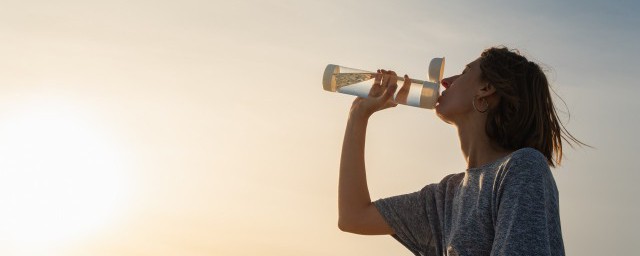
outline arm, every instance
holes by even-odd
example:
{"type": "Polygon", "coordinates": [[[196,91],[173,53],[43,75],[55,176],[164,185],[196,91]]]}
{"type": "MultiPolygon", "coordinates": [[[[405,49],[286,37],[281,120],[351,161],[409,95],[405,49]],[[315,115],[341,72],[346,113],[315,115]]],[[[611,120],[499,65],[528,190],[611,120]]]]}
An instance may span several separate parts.
{"type": "Polygon", "coordinates": [[[374,112],[397,105],[391,99],[397,87],[396,73],[384,71],[375,78],[374,85],[368,98],[357,98],[353,103],[348,120],[343,143],[340,167],[338,197],[339,220],[338,225],[340,229],[346,232],[371,235],[376,234],[394,234],[393,230],[388,225],[371,201],[367,184],[364,158],[366,131],[369,118],[374,112]]]}
{"type": "Polygon", "coordinates": [[[360,234],[392,234],[393,230],[387,224],[371,201],[367,184],[364,157],[366,130],[368,119],[361,117],[356,117],[352,116],[348,122],[343,143],[340,167],[339,182],[339,228],[343,231],[360,234]]]}

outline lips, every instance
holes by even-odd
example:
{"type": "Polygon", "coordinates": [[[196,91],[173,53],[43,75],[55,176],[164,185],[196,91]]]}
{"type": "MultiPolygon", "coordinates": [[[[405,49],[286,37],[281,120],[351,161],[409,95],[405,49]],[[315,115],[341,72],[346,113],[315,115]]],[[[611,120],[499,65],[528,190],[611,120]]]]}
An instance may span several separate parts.
{"type": "Polygon", "coordinates": [[[445,90],[443,91],[442,91],[440,96],[438,97],[436,102],[436,106],[439,105],[442,100],[443,96],[444,97],[446,90],[445,90]]]}

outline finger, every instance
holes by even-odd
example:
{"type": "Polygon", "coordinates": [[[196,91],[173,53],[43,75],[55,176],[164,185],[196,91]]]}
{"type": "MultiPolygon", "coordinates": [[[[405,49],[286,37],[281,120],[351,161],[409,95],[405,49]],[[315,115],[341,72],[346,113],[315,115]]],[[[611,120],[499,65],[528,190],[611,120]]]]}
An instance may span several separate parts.
{"type": "Polygon", "coordinates": [[[396,102],[399,103],[403,104],[407,104],[408,94],[410,89],[411,81],[408,75],[405,74],[404,77],[404,81],[402,86],[398,92],[396,98],[396,102]]]}
{"type": "Polygon", "coordinates": [[[397,74],[393,71],[388,71],[387,75],[388,75],[387,87],[389,87],[393,85],[396,85],[397,88],[397,74]]]}
{"type": "Polygon", "coordinates": [[[374,77],[374,85],[380,85],[381,83],[382,78],[382,74],[380,70],[378,68],[376,75],[374,77]]]}
{"type": "Polygon", "coordinates": [[[382,75],[381,86],[384,88],[388,88],[389,84],[388,84],[390,76],[388,75],[388,71],[387,71],[383,69],[380,70],[382,75]]]}
{"type": "Polygon", "coordinates": [[[380,70],[378,70],[378,72],[374,77],[374,82],[370,91],[369,94],[370,97],[377,97],[381,95],[383,93],[384,89],[381,85],[382,76],[383,76],[380,72],[380,70]]]}
{"type": "MultiPolygon", "coordinates": [[[[386,88],[390,88],[394,85],[396,89],[398,87],[397,84],[397,77],[394,71],[387,71],[385,76],[387,77],[386,84],[386,88]]],[[[392,95],[392,99],[393,101],[394,97],[395,94],[392,95]]],[[[394,91],[395,93],[395,90],[394,91]]]]}

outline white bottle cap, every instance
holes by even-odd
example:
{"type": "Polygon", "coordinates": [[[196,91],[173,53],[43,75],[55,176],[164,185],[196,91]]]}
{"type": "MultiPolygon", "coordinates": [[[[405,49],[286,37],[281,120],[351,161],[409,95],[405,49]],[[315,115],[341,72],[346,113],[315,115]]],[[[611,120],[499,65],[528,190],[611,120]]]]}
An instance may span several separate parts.
{"type": "Polygon", "coordinates": [[[439,95],[440,81],[442,77],[444,69],[445,59],[444,57],[440,58],[433,58],[429,64],[428,75],[428,81],[424,81],[422,92],[421,90],[420,105],[421,108],[433,109],[435,106],[439,95]]]}
{"type": "Polygon", "coordinates": [[[429,81],[430,81],[439,85],[443,75],[444,68],[445,62],[445,58],[443,57],[441,58],[433,58],[430,63],[429,66],[428,77],[429,81]]]}

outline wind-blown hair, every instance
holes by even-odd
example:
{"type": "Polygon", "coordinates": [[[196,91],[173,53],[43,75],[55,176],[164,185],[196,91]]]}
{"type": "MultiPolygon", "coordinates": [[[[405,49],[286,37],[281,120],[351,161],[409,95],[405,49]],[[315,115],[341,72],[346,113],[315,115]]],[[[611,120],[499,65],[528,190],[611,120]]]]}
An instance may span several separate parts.
{"type": "Polygon", "coordinates": [[[549,165],[554,166],[561,163],[563,154],[561,141],[566,140],[571,146],[573,141],[580,145],[585,145],[570,134],[559,120],[550,92],[549,84],[545,74],[538,64],[527,59],[516,50],[511,50],[505,47],[494,47],[485,50],[481,55],[480,66],[482,73],[482,80],[494,87],[499,98],[497,104],[489,109],[485,128],[487,134],[492,141],[505,149],[514,150],[526,147],[530,147],[542,152],[547,159],[549,165]]]}

